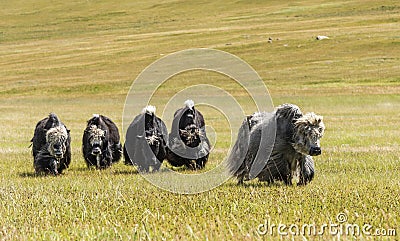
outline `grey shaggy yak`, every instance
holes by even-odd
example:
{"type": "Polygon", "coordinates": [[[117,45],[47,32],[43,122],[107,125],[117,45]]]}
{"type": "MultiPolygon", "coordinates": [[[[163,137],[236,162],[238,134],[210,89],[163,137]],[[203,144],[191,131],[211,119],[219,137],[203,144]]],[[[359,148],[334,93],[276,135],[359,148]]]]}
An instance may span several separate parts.
{"type": "Polygon", "coordinates": [[[159,169],[166,155],[166,142],[168,139],[168,132],[165,123],[155,115],[156,107],[149,105],[143,109],[142,113],[135,117],[128,129],[126,135],[126,139],[124,147],[124,156],[126,165],[134,165],[138,167],[139,171],[143,172],[156,171],[159,169]]]}
{"type": "Polygon", "coordinates": [[[297,173],[299,178],[298,185],[305,185],[313,179],[314,175],[314,163],[312,157],[321,154],[320,140],[324,133],[325,127],[323,121],[323,117],[312,113],[302,114],[298,106],[291,104],[284,104],[276,108],[273,113],[259,112],[247,117],[243,122],[238,134],[238,138],[228,159],[227,166],[229,173],[237,178],[239,184],[252,178],[256,177],[261,181],[265,181],[269,183],[276,181],[282,181],[288,185],[292,185],[292,179],[297,173]],[[250,174],[256,159],[263,164],[259,168],[261,169],[256,176],[250,174]],[[268,135],[272,135],[275,132],[275,143],[268,143],[268,135]],[[266,153],[271,153],[268,159],[264,155],[266,153]],[[261,142],[262,137],[264,143],[261,142]]]}
{"type": "Polygon", "coordinates": [[[115,124],[111,119],[107,117],[102,115],[94,114],[92,118],[87,121],[87,126],[84,132],[82,140],[82,146],[83,156],[88,167],[94,166],[98,169],[102,169],[110,167],[114,163],[119,161],[121,157],[122,149],[120,141],[120,137],[118,128],[115,124]]]}
{"type": "Polygon", "coordinates": [[[32,152],[34,160],[34,167],[37,174],[43,173],[56,175],[61,174],[64,169],[68,168],[71,161],[71,149],[70,144],[71,140],[69,132],[70,132],[54,113],[50,113],[49,116],[38,122],[35,128],[34,135],[31,140],[32,144],[32,152]]]}
{"type": "Polygon", "coordinates": [[[206,135],[204,116],[195,108],[193,100],[187,100],[184,107],[177,110],[174,115],[171,132],[169,136],[169,144],[167,150],[167,159],[171,165],[178,167],[184,165],[191,169],[203,169],[208,159],[210,148],[210,143],[206,135]]]}

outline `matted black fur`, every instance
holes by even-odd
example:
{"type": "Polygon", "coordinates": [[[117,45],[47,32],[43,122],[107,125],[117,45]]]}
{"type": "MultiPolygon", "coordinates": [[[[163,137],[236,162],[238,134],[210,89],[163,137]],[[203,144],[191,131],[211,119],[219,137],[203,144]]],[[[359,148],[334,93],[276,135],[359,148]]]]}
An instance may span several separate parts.
{"type": "Polygon", "coordinates": [[[34,168],[36,173],[52,174],[54,175],[61,174],[64,169],[68,168],[71,161],[71,149],[70,145],[71,141],[70,132],[64,124],[59,119],[56,114],[50,112],[49,116],[39,121],[36,126],[34,131],[34,135],[31,140],[32,144],[32,153],[34,160],[34,168]]]}
{"type": "Polygon", "coordinates": [[[165,123],[155,115],[155,107],[149,106],[144,109],[142,113],[135,117],[128,129],[126,135],[126,140],[124,146],[124,156],[126,165],[135,165],[141,172],[158,171],[166,155],[166,140],[168,140],[168,132],[165,123]]]}
{"type": "Polygon", "coordinates": [[[210,148],[210,143],[207,137],[205,127],[205,122],[202,113],[195,108],[193,101],[189,100],[185,102],[185,107],[179,109],[175,112],[170,135],[169,136],[169,144],[167,148],[167,159],[170,164],[177,167],[184,166],[194,170],[204,168],[208,160],[210,148]]]}
{"type": "Polygon", "coordinates": [[[243,122],[239,132],[237,140],[228,159],[227,166],[228,172],[232,175],[238,178],[239,184],[254,177],[250,177],[250,171],[255,161],[256,157],[263,160],[264,165],[262,169],[256,177],[261,181],[265,181],[269,183],[276,181],[283,181],[286,185],[291,185],[293,176],[296,172],[300,175],[298,185],[304,185],[310,182],[314,176],[314,163],[311,155],[317,155],[321,154],[321,149],[319,145],[319,140],[322,136],[325,128],[321,117],[311,113],[303,115],[298,106],[291,104],[285,104],[280,106],[272,113],[258,112],[246,118],[243,122]],[[271,153],[269,157],[264,157],[258,152],[261,145],[261,135],[272,135],[268,131],[272,129],[276,130],[275,139],[271,147],[271,153]]]}
{"type": "Polygon", "coordinates": [[[121,157],[122,153],[122,147],[120,141],[120,137],[118,128],[113,121],[109,118],[105,116],[101,115],[93,115],[93,117],[87,121],[87,126],[83,133],[82,142],[82,146],[83,156],[88,167],[94,166],[99,169],[109,168],[112,164],[119,161],[121,157]]]}

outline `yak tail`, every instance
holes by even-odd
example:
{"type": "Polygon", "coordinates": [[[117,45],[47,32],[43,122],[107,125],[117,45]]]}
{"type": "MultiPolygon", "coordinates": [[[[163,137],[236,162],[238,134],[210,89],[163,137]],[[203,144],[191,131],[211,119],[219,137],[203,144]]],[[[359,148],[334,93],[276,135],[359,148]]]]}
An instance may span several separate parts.
{"type": "Polygon", "coordinates": [[[193,109],[194,105],[195,105],[193,100],[189,99],[185,101],[184,104],[186,106],[190,109],[193,109]]]}
{"type": "Polygon", "coordinates": [[[142,109],[142,114],[155,115],[156,109],[156,107],[151,105],[147,105],[146,107],[142,109]]]}
{"type": "Polygon", "coordinates": [[[93,114],[92,118],[88,121],[89,126],[90,125],[94,125],[98,126],[101,121],[101,115],[97,114],[93,114]]]}
{"type": "Polygon", "coordinates": [[[54,127],[62,125],[61,124],[61,122],[58,117],[55,113],[50,113],[47,121],[45,127],[46,130],[50,130],[49,129],[54,127]]]}
{"type": "Polygon", "coordinates": [[[246,166],[244,161],[247,154],[247,151],[249,146],[249,142],[250,130],[249,125],[247,119],[245,119],[242,123],[242,124],[238,132],[238,136],[236,141],[233,147],[227,160],[226,167],[228,174],[228,175],[232,176],[239,177],[239,178],[244,175],[246,170],[245,171],[246,166]]]}
{"type": "Polygon", "coordinates": [[[92,121],[97,122],[99,121],[100,117],[100,115],[98,114],[93,114],[92,121]]]}
{"type": "Polygon", "coordinates": [[[49,116],[49,121],[53,122],[53,123],[58,125],[60,121],[59,120],[58,116],[54,113],[50,113],[49,116]]]}

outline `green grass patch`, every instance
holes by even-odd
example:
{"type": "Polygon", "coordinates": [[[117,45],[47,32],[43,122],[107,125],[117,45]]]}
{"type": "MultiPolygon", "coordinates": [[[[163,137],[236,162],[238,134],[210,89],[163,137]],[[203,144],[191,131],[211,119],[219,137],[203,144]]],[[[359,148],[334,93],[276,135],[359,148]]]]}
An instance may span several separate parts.
{"type": "MultiPolygon", "coordinates": [[[[289,2],[275,1],[205,1],[197,2],[175,1],[79,1],[20,0],[0,2],[0,179],[0,240],[258,240],[281,239],[277,232],[272,235],[260,235],[258,228],[260,224],[314,224],[318,226],[337,222],[337,214],[344,213],[348,218],[346,223],[360,225],[369,224],[375,229],[396,229],[396,236],[387,237],[342,235],[338,237],[329,234],[287,237],[296,240],[322,240],[331,239],[354,240],[399,239],[400,153],[399,149],[400,67],[400,5],[396,0],[336,1],[317,0],[289,2]],[[152,185],[132,167],[118,163],[108,170],[100,171],[87,169],[81,154],[81,139],[87,120],[96,112],[113,118],[121,131],[125,98],[133,81],[144,68],[156,60],[170,53],[189,48],[214,48],[234,54],[249,63],[259,74],[268,88],[275,105],[289,102],[299,105],[304,112],[312,111],[322,115],[327,129],[322,142],[323,154],[315,158],[316,174],[314,181],[304,187],[289,187],[279,183],[268,185],[254,180],[243,186],[237,186],[233,179],[214,189],[197,195],[179,195],[162,190],[152,185]],[[71,131],[73,156],[71,167],[60,177],[35,176],[29,146],[36,123],[51,112],[56,112],[71,131]],[[316,41],[316,35],[326,35],[331,39],[316,41]]],[[[247,114],[255,111],[254,103],[236,82],[224,75],[206,71],[188,71],[171,78],[158,88],[151,100],[160,113],[173,95],[194,84],[212,84],[223,89],[236,98],[247,114]]],[[[227,156],[231,135],[226,118],[215,109],[201,106],[206,121],[216,132],[216,143],[205,172],[214,168],[227,156]]],[[[176,172],[192,175],[197,173],[179,167],[176,172]]],[[[220,97],[209,93],[204,98],[216,100],[220,97]]]]}

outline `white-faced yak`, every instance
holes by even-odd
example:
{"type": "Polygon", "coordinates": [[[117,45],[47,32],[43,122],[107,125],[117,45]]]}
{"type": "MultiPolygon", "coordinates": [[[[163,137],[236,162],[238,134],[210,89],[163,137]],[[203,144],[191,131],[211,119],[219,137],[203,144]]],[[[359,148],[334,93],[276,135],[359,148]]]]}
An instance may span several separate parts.
{"type": "Polygon", "coordinates": [[[68,168],[71,161],[71,149],[70,145],[71,141],[70,132],[64,124],[59,119],[56,114],[50,112],[49,116],[38,122],[35,129],[33,138],[31,139],[32,145],[32,152],[34,160],[34,167],[37,174],[43,173],[56,175],[61,174],[64,169],[68,168]]]}
{"type": "Polygon", "coordinates": [[[185,165],[187,167],[194,170],[203,168],[208,160],[210,148],[210,143],[206,135],[205,122],[202,113],[196,109],[192,100],[187,100],[184,107],[179,109],[175,112],[170,135],[169,136],[169,144],[167,150],[167,159],[170,164],[177,167],[185,165]]]}
{"type": "Polygon", "coordinates": [[[87,121],[87,126],[83,134],[82,142],[82,146],[83,156],[88,167],[94,166],[98,169],[104,169],[110,167],[114,163],[119,161],[121,157],[122,151],[122,147],[120,141],[120,137],[118,128],[115,124],[111,119],[107,117],[102,115],[94,114],[92,118],[87,121]]]}
{"type": "Polygon", "coordinates": [[[133,165],[137,167],[140,172],[158,171],[166,155],[166,142],[168,139],[168,132],[165,123],[155,115],[156,107],[149,105],[144,108],[141,114],[135,117],[128,129],[126,135],[126,139],[124,147],[124,156],[126,165],[133,165]]]}
{"type": "Polygon", "coordinates": [[[321,154],[320,140],[324,133],[325,127],[323,121],[323,117],[312,113],[303,114],[296,105],[288,104],[283,104],[275,109],[274,113],[259,112],[247,117],[243,122],[238,134],[238,138],[228,159],[227,167],[230,174],[236,177],[241,185],[244,181],[257,177],[261,181],[265,181],[271,183],[274,181],[282,181],[288,185],[292,185],[292,178],[297,174],[299,179],[298,185],[305,185],[313,179],[314,175],[314,164],[312,156],[316,156],[321,154]],[[252,176],[251,172],[255,167],[259,169],[256,176],[252,176]],[[268,144],[268,140],[272,140],[269,135],[273,135],[275,132],[275,138],[274,142],[268,144]],[[269,158],[265,151],[269,149],[270,151],[269,158]]]}

